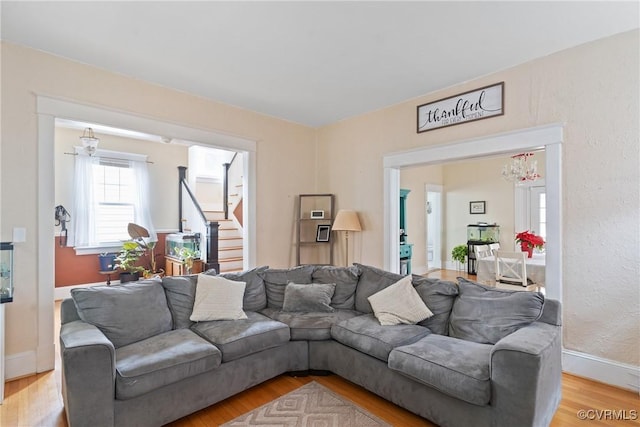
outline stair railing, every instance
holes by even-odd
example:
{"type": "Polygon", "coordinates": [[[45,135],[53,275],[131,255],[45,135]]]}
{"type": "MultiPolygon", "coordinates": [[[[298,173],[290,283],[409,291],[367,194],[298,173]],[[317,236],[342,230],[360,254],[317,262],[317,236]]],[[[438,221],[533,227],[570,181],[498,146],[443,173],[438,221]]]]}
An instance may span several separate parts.
{"type": "Polygon", "coordinates": [[[219,273],[220,269],[218,254],[219,223],[216,221],[209,221],[197,201],[186,180],[186,173],[187,167],[178,166],[179,174],[179,201],[178,205],[179,231],[184,233],[183,214],[183,203],[185,199],[183,197],[185,191],[195,210],[199,218],[201,219],[205,229],[205,241],[201,243],[201,251],[204,255],[205,270],[212,269],[219,273]]]}

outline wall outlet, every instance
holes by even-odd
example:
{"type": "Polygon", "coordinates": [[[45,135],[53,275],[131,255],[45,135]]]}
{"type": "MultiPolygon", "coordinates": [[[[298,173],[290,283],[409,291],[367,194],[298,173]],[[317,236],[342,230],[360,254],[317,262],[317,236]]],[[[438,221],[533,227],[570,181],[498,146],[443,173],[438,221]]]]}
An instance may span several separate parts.
{"type": "Polygon", "coordinates": [[[13,240],[12,238],[13,243],[19,243],[26,242],[26,228],[22,227],[14,227],[13,230],[13,240]]]}

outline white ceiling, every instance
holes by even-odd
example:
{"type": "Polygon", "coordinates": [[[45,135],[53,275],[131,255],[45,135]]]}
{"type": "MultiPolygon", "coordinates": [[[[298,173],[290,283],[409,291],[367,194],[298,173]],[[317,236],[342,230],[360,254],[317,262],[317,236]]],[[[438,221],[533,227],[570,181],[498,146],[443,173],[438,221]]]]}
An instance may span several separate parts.
{"type": "Polygon", "coordinates": [[[436,2],[170,2],[135,1],[127,2],[23,2],[1,1],[1,35],[3,39],[168,87],[306,125],[316,127],[404,101],[583,43],[639,27],[639,5],[638,1],[616,2],[522,2],[458,1],[436,2]]]}

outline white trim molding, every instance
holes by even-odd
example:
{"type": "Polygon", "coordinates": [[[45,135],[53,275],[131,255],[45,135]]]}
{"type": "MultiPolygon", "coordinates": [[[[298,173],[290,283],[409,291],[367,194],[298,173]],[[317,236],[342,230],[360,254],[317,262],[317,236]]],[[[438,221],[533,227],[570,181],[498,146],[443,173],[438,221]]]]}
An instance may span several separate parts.
{"type": "Polygon", "coordinates": [[[567,373],[601,382],[636,392],[640,392],[640,367],[610,360],[579,352],[565,349],[562,355],[562,361],[563,371],[567,373]]]}

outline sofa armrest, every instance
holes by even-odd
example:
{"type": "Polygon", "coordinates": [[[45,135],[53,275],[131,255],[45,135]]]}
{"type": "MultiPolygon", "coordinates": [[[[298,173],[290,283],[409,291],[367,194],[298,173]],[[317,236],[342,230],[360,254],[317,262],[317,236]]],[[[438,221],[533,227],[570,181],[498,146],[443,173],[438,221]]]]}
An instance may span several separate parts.
{"type": "Polygon", "coordinates": [[[561,336],[561,326],[540,322],[535,322],[505,337],[495,344],[491,354],[490,374],[492,386],[491,405],[495,406],[494,425],[499,426],[511,425],[526,426],[549,425],[561,399],[561,385],[562,377],[561,354],[562,349],[561,336]]]}
{"type": "Polygon", "coordinates": [[[114,426],[115,374],[115,347],[98,328],[82,321],[78,320],[61,325],[60,334],[60,347],[62,367],[62,394],[69,427],[84,426],[114,426]]]}

